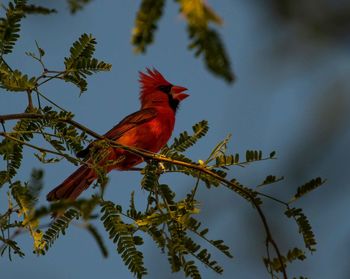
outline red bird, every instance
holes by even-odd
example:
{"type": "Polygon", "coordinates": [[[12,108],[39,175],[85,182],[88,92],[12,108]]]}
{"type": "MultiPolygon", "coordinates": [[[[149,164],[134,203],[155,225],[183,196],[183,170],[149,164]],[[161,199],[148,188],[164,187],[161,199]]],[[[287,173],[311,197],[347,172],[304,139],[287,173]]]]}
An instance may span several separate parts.
{"type": "MultiPolygon", "coordinates": [[[[153,152],[158,152],[167,142],[171,136],[175,122],[175,115],[180,102],[189,96],[183,92],[186,88],[169,83],[156,69],[151,70],[147,68],[147,73],[140,72],[140,77],[139,81],[141,86],[140,98],[141,104],[141,109],[125,118],[104,135],[105,138],[115,141],[115,143],[131,147],[142,149],[153,152]]],[[[85,190],[86,190],[98,176],[93,168],[91,168],[92,164],[96,164],[90,153],[94,153],[94,158],[96,158],[96,151],[90,144],[87,148],[77,154],[77,156],[85,158],[85,163],[58,186],[47,195],[47,200],[52,201],[64,199],[74,200],[85,190]]],[[[143,158],[119,148],[107,147],[109,148],[100,148],[97,152],[100,156],[97,163],[99,166],[104,167],[105,171],[109,172],[113,169],[122,170],[127,170],[142,162],[143,158]]]]}

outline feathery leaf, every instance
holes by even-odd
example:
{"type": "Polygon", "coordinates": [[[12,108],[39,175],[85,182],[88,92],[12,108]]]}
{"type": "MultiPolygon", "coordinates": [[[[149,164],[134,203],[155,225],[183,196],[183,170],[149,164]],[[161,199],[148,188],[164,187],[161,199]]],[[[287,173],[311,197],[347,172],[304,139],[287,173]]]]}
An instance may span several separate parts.
{"type": "Polygon", "coordinates": [[[30,78],[26,75],[24,75],[18,70],[11,71],[5,64],[1,63],[0,64],[0,87],[3,88],[8,91],[18,92],[25,91],[29,91],[33,90],[36,86],[35,77],[30,78]]]}
{"type": "Polygon", "coordinates": [[[66,70],[63,79],[74,84],[80,88],[81,92],[87,91],[87,84],[86,80],[87,75],[91,75],[94,73],[101,71],[108,71],[111,69],[111,65],[103,61],[100,61],[93,57],[94,51],[95,51],[96,39],[92,35],[82,34],[78,40],[74,42],[72,47],[70,49],[70,56],[65,58],[65,64],[66,70]]]}
{"type": "Polygon", "coordinates": [[[32,5],[27,5],[23,6],[23,10],[25,14],[35,14],[48,15],[53,13],[57,13],[58,12],[54,9],[47,8],[42,6],[33,5],[31,4],[32,5]]]}
{"type": "Polygon", "coordinates": [[[105,245],[102,237],[98,231],[96,227],[91,224],[88,224],[86,227],[87,230],[92,236],[95,240],[98,245],[103,256],[103,257],[107,258],[108,256],[108,251],[105,245]]]}
{"type": "Polygon", "coordinates": [[[316,178],[311,180],[303,185],[299,187],[298,186],[297,192],[293,197],[290,202],[292,202],[296,200],[310,192],[314,190],[325,183],[325,180],[322,180],[321,176],[316,178]]]}
{"type": "Polygon", "coordinates": [[[219,35],[216,31],[209,27],[209,23],[221,24],[222,20],[204,1],[200,0],[186,1],[188,0],[177,0],[180,5],[180,10],[188,22],[188,31],[191,42],[189,48],[195,50],[195,55],[198,56],[203,53],[204,58],[207,68],[213,73],[223,78],[230,83],[234,80],[234,76],[232,72],[230,62],[224,46],[219,35]]]}
{"type": "Polygon", "coordinates": [[[208,121],[204,120],[197,123],[192,127],[193,133],[192,135],[189,135],[186,131],[181,133],[178,137],[174,138],[174,142],[170,147],[170,149],[173,149],[180,152],[184,152],[187,149],[195,144],[201,137],[205,136],[208,131],[209,127],[208,126],[208,121]]]}
{"type": "MultiPolygon", "coordinates": [[[[302,261],[306,258],[305,253],[305,252],[298,248],[294,248],[288,251],[286,256],[281,256],[282,262],[283,262],[283,266],[286,267],[288,262],[290,263],[296,260],[300,260],[302,261]]],[[[271,260],[269,260],[266,258],[264,258],[264,262],[266,266],[271,268],[275,271],[278,272],[282,272],[282,267],[279,258],[275,258],[271,260]]]]}
{"type": "Polygon", "coordinates": [[[123,260],[125,264],[129,269],[137,278],[141,278],[148,273],[144,266],[143,259],[143,254],[136,249],[137,242],[133,235],[135,228],[131,225],[127,224],[123,222],[120,216],[121,208],[108,201],[101,202],[101,211],[102,215],[101,219],[107,232],[109,233],[109,236],[117,246],[117,250],[123,260]]]}
{"type": "Polygon", "coordinates": [[[26,4],[26,0],[13,0],[15,1],[10,1],[6,10],[6,18],[0,18],[0,55],[7,54],[11,53],[16,42],[20,36],[19,34],[20,30],[20,23],[21,19],[25,16],[23,9],[26,4]]]}
{"type": "Polygon", "coordinates": [[[68,0],[68,2],[69,8],[71,13],[74,14],[78,11],[84,8],[84,6],[91,2],[91,0],[68,0]]]}
{"type": "Polygon", "coordinates": [[[20,255],[18,256],[23,257],[26,255],[22,251],[18,245],[16,241],[9,239],[3,238],[1,235],[0,237],[0,242],[1,240],[4,244],[5,245],[1,246],[0,255],[2,256],[6,250],[8,247],[8,249],[12,249],[14,253],[15,254],[20,255]]]}
{"type": "Polygon", "coordinates": [[[268,175],[261,184],[260,184],[256,187],[260,187],[262,186],[271,184],[276,183],[284,179],[283,175],[282,177],[277,177],[273,175],[268,175]]]}
{"type": "Polygon", "coordinates": [[[55,219],[55,220],[50,226],[44,234],[43,233],[42,240],[43,250],[39,252],[44,254],[53,244],[59,236],[61,232],[64,236],[66,230],[73,219],[78,219],[80,215],[80,214],[77,210],[73,209],[69,209],[62,215],[55,219]]]}
{"type": "Polygon", "coordinates": [[[311,252],[316,251],[316,247],[315,247],[317,243],[309,221],[303,212],[301,208],[288,208],[285,213],[287,217],[291,218],[292,216],[296,222],[299,228],[299,232],[302,234],[304,241],[305,247],[309,249],[311,252]]]}
{"type": "Polygon", "coordinates": [[[135,25],[132,31],[132,37],[131,41],[134,46],[135,52],[145,52],[148,45],[152,43],[154,37],[154,33],[157,28],[157,23],[161,16],[162,16],[165,0],[142,0],[139,10],[137,13],[135,21],[135,25]]]}

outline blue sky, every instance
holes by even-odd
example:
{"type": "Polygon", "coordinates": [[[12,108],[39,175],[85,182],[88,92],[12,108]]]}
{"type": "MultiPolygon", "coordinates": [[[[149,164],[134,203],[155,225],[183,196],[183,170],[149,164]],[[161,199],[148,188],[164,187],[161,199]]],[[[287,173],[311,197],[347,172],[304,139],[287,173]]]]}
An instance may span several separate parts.
{"type": "MultiPolygon", "coordinates": [[[[91,33],[98,39],[96,57],[113,64],[112,72],[98,74],[90,77],[88,91],[81,96],[74,86],[58,81],[47,84],[43,89],[44,94],[75,114],[75,120],[102,134],[126,115],[138,110],[138,71],[155,66],[171,82],[189,88],[190,97],[184,101],[178,114],[174,135],[184,130],[190,130],[193,124],[206,118],[210,125],[209,134],[187,154],[196,160],[205,158],[215,144],[229,133],[233,135],[229,148],[232,153],[243,152],[248,149],[261,149],[267,154],[273,150],[277,150],[278,160],[259,163],[243,169],[233,169],[229,174],[250,186],[259,184],[268,174],[287,177],[283,183],[266,188],[266,192],[288,200],[298,186],[318,175],[328,179],[327,184],[295,205],[302,206],[310,219],[319,244],[317,252],[309,256],[307,261],[291,265],[289,269],[291,276],[302,275],[312,278],[344,278],[348,268],[349,225],[347,214],[349,190],[346,181],[346,159],[350,155],[348,144],[350,138],[349,121],[349,88],[350,58],[347,46],[330,41],[315,41],[299,35],[293,27],[279,24],[255,1],[208,1],[225,20],[220,32],[230,55],[237,80],[232,86],[213,76],[205,69],[201,60],[195,58],[187,49],[188,42],[185,24],[174,1],[168,1],[153,44],[144,55],[135,55],[130,44],[130,35],[139,1],[93,1],[93,2],[75,16],[69,15],[64,2],[47,4],[58,9],[59,13],[52,16],[30,16],[24,20],[21,38],[9,60],[12,65],[30,74],[38,74],[41,67],[23,53],[35,50],[35,39],[46,52],[45,62],[50,70],[63,69],[63,58],[68,55],[70,45],[83,33],[91,33]]],[[[211,229],[209,236],[225,240],[232,249],[235,258],[229,261],[219,254],[215,254],[225,270],[222,277],[202,267],[203,278],[269,278],[260,259],[264,254],[264,236],[256,212],[246,202],[223,188],[208,190],[202,185],[199,195],[202,210],[198,218],[211,229]]],[[[109,259],[103,259],[94,241],[85,231],[71,226],[65,236],[58,239],[53,249],[43,258],[31,254],[31,240],[26,234],[17,239],[25,249],[27,257],[10,262],[6,257],[0,260],[1,271],[5,279],[25,278],[133,278],[104,234],[110,253],[109,259]]],[[[131,191],[136,191],[137,202],[143,203],[145,195],[140,188],[141,175],[131,172],[112,172],[105,197],[123,205],[128,204],[131,191]]],[[[295,225],[284,217],[282,208],[268,202],[265,206],[272,224],[273,232],[283,249],[302,244],[295,225]]],[[[169,265],[150,240],[145,238],[144,255],[150,278],[184,278],[183,273],[171,274],[169,265]]],[[[46,193],[64,179],[75,167],[65,162],[45,167],[45,184],[42,202],[46,193]]],[[[0,114],[22,112],[26,105],[26,96],[1,91],[0,114]]],[[[163,177],[181,197],[195,184],[192,179],[180,175],[163,177]]],[[[28,149],[19,178],[26,179],[32,168],[41,166],[28,149]]],[[[1,188],[0,202],[4,202],[5,189],[1,188]]],[[[92,194],[91,188],[85,195],[92,194]]]]}

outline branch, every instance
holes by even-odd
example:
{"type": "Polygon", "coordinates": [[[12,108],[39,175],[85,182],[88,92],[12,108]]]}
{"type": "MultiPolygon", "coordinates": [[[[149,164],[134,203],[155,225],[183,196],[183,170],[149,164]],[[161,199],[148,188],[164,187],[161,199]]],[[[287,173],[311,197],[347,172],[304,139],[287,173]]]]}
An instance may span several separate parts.
{"type": "MultiPolygon", "coordinates": [[[[249,198],[251,202],[258,212],[260,218],[263,224],[264,229],[266,234],[266,241],[270,243],[274,248],[280,263],[284,279],[288,278],[281,254],[277,244],[273,238],[265,215],[262,209],[250,192],[242,188],[213,172],[205,166],[201,165],[194,164],[172,159],[161,155],[144,150],[138,149],[133,147],[125,146],[117,144],[111,140],[107,139],[84,126],[77,122],[71,119],[57,119],[57,121],[61,121],[70,124],[92,136],[98,139],[103,139],[107,141],[110,145],[114,147],[123,149],[139,156],[145,159],[149,159],[154,160],[160,162],[165,162],[185,167],[192,169],[197,170],[202,173],[209,175],[219,181],[224,185],[229,188],[236,189],[239,191],[244,193],[249,198]]],[[[0,115],[0,123],[8,120],[23,119],[36,119],[45,118],[45,116],[40,114],[24,113],[18,114],[0,115]]],[[[0,135],[4,135],[4,133],[0,133],[0,135]]]]}
{"type": "MultiPolygon", "coordinates": [[[[17,114],[0,115],[0,122],[9,121],[9,120],[26,119],[43,119],[47,118],[45,115],[32,113],[21,113],[17,114]]],[[[70,124],[92,136],[98,139],[103,139],[104,137],[91,130],[77,122],[71,119],[55,119],[55,120],[66,123],[70,124]]]]}

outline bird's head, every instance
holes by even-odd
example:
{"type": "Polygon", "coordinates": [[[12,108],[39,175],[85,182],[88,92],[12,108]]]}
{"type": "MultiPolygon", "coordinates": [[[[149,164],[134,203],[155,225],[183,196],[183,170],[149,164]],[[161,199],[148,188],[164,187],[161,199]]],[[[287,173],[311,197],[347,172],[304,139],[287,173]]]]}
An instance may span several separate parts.
{"type": "Polygon", "coordinates": [[[180,102],[189,96],[188,94],[182,93],[188,89],[180,86],[173,85],[164,78],[160,72],[155,69],[151,70],[147,68],[146,73],[140,72],[140,78],[139,80],[141,88],[140,96],[141,104],[142,108],[149,106],[157,105],[161,106],[169,105],[175,112],[178,107],[180,102]]]}

